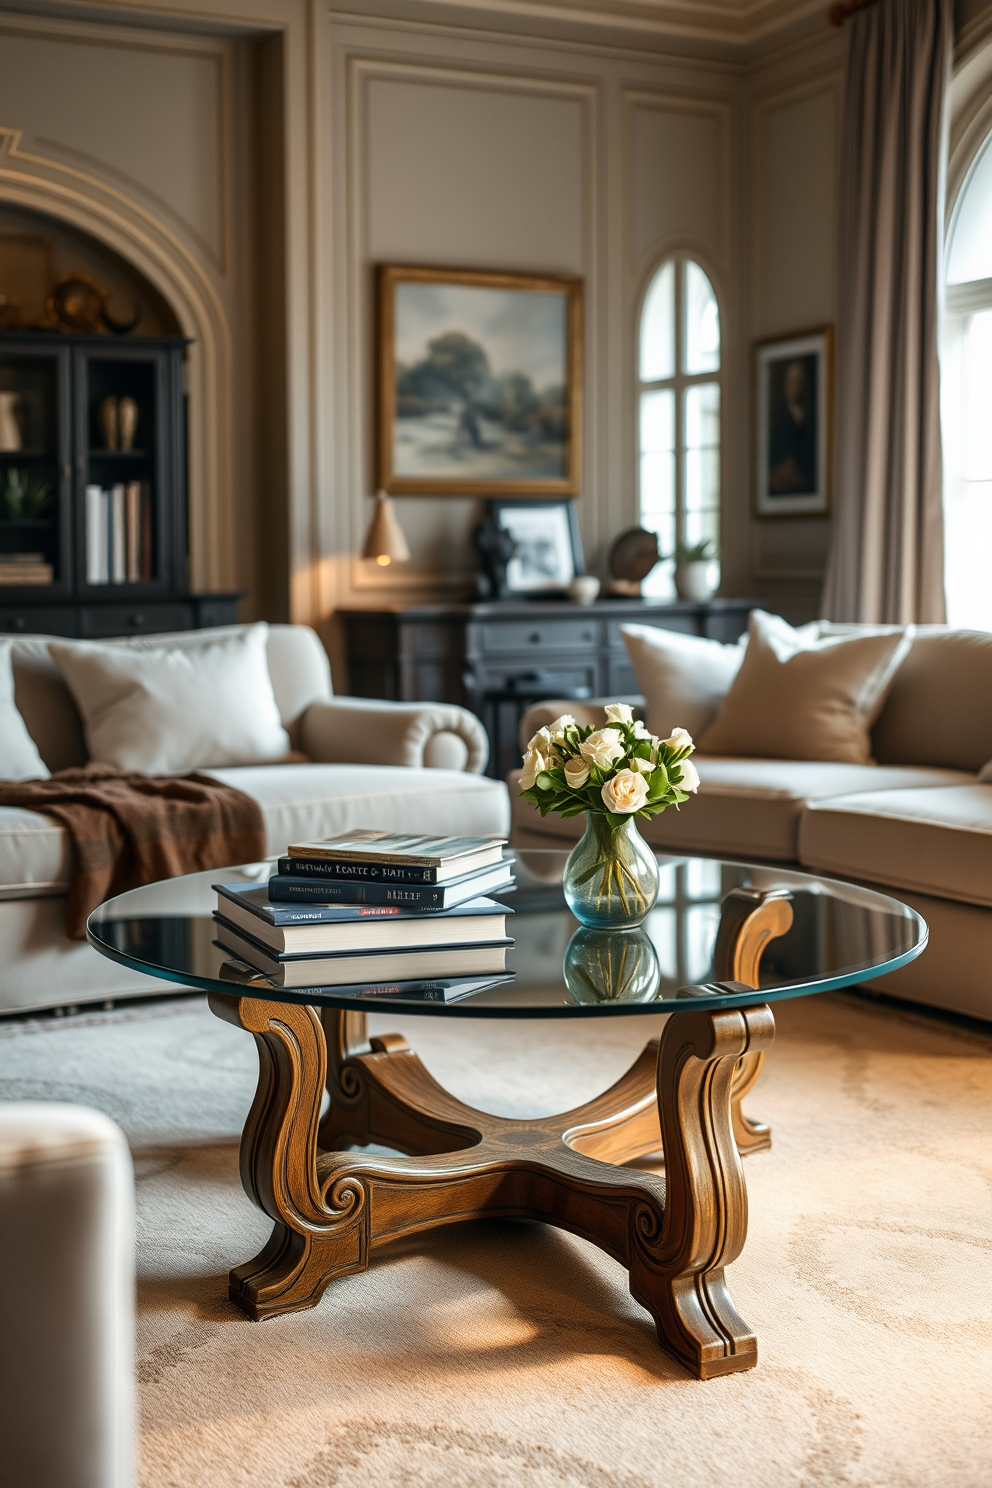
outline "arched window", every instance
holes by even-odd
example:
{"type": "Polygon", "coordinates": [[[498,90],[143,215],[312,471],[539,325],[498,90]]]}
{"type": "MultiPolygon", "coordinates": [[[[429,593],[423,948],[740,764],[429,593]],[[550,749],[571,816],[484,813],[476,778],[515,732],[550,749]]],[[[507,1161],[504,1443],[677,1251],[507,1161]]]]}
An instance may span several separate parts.
{"type": "Polygon", "coordinates": [[[639,333],[639,489],[641,526],[657,533],[663,559],[642,586],[646,595],[669,598],[674,592],[673,575],[676,547],[711,543],[714,588],[719,576],[717,561],[720,514],[721,345],[720,314],[712,284],[700,265],[678,254],[666,260],[653,275],[642,304],[639,333]]]}
{"type": "Polygon", "coordinates": [[[989,567],[992,560],[992,136],[988,137],[980,150],[956,205],[947,246],[946,269],[946,310],[942,341],[942,428],[944,448],[945,580],[948,624],[992,631],[992,587],[989,582],[989,567]]]}

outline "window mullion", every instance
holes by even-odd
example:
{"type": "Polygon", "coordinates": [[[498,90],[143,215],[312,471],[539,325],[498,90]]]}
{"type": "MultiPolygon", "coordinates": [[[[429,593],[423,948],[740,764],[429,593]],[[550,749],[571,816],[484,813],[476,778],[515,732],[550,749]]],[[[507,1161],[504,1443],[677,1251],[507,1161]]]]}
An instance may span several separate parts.
{"type": "Polygon", "coordinates": [[[685,379],[683,370],[685,363],[684,262],[680,258],[677,262],[675,290],[676,375],[673,380],[675,395],[675,530],[676,545],[685,541],[685,451],[684,398],[685,379]]]}

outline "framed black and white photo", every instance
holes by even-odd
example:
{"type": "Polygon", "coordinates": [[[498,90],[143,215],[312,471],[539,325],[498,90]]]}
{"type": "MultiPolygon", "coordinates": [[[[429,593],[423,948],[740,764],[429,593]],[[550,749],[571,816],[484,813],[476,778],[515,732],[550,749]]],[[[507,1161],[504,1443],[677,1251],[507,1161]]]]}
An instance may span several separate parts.
{"type": "Polygon", "coordinates": [[[523,500],[494,500],[489,503],[494,522],[514,540],[515,549],[507,564],[506,581],[508,593],[522,597],[555,594],[565,591],[573,578],[584,571],[584,563],[574,504],[571,500],[555,501],[527,499],[523,500]]]}
{"type": "Polygon", "coordinates": [[[833,367],[833,333],[830,327],[756,347],[756,446],[757,452],[756,511],[762,517],[821,516],[829,514],[832,453],[833,367]]]}
{"type": "Polygon", "coordinates": [[[542,496],[578,494],[581,465],[582,351],[582,282],[577,278],[383,265],[378,270],[378,486],[391,494],[542,496]]]}

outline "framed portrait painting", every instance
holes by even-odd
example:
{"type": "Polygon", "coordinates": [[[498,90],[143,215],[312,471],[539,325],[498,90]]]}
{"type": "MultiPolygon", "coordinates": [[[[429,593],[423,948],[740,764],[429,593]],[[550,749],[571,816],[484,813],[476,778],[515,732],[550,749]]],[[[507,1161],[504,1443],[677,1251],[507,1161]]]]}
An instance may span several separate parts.
{"type": "Polygon", "coordinates": [[[756,447],[757,451],[756,512],[762,517],[821,516],[829,514],[832,455],[833,373],[833,328],[825,328],[810,333],[759,345],[756,350],[756,447]]]}
{"type": "Polygon", "coordinates": [[[382,265],[378,272],[378,486],[395,495],[570,496],[578,493],[581,463],[581,412],[582,282],[576,278],[382,265]]]}

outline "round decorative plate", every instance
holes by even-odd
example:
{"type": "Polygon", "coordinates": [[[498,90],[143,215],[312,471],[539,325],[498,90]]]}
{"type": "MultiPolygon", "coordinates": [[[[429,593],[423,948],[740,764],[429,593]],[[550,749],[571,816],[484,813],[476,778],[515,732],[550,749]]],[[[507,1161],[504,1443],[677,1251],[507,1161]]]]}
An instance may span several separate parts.
{"type": "Polygon", "coordinates": [[[648,575],[660,558],[657,535],[642,528],[636,527],[625,531],[618,536],[610,550],[609,563],[610,573],[614,578],[638,582],[648,575]]]}

